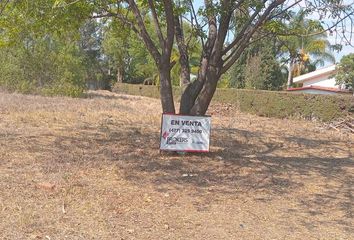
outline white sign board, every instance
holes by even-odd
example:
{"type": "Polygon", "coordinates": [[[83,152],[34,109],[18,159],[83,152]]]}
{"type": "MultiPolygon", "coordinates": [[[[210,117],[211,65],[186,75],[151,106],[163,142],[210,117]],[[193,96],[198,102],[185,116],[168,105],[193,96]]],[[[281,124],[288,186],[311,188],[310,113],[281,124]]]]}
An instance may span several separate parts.
{"type": "Polygon", "coordinates": [[[210,135],[211,121],[211,117],[207,116],[187,116],[183,115],[163,114],[162,117],[162,121],[160,143],[160,149],[163,150],[175,151],[196,152],[208,152],[209,150],[210,135]]]}

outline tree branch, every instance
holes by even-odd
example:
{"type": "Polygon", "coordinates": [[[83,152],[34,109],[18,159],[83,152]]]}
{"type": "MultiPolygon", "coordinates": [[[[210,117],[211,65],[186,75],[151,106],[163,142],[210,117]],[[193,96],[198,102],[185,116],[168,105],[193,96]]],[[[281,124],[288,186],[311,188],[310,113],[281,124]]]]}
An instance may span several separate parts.
{"type": "Polygon", "coordinates": [[[180,55],[179,60],[181,67],[181,72],[180,77],[182,81],[180,81],[180,86],[182,86],[189,83],[190,81],[190,73],[189,58],[187,46],[185,42],[183,29],[181,25],[184,22],[180,23],[180,17],[176,13],[175,18],[175,25],[176,39],[177,45],[180,55]]]}
{"type": "Polygon", "coordinates": [[[153,1],[152,0],[148,0],[148,2],[150,9],[152,13],[152,16],[155,28],[156,31],[160,42],[161,47],[163,47],[165,44],[165,40],[162,33],[160,25],[156,11],[156,9],[153,1]]]}
{"type": "MultiPolygon", "coordinates": [[[[95,15],[90,17],[90,18],[95,19],[99,18],[114,17],[118,18],[121,21],[125,24],[127,24],[131,30],[132,30],[136,33],[139,34],[139,32],[138,30],[135,26],[133,22],[130,21],[126,18],[127,17],[117,13],[108,12],[106,13],[101,14],[97,14],[95,15]]],[[[139,36],[140,38],[140,35],[139,36]]]]}
{"type": "Polygon", "coordinates": [[[225,0],[221,2],[221,6],[222,12],[220,20],[219,29],[217,39],[215,45],[215,49],[216,51],[221,53],[222,52],[223,44],[225,40],[228,30],[231,18],[232,13],[233,11],[231,7],[231,1],[229,0],[225,0]]]}
{"type": "MultiPolygon", "coordinates": [[[[238,33],[236,38],[224,49],[223,54],[223,55],[228,53],[227,52],[231,50],[233,47],[237,45],[239,41],[243,38],[245,33],[250,27],[252,23],[260,12],[261,11],[260,7],[259,9],[252,14],[252,15],[244,25],[240,32],[238,33]]],[[[265,1],[267,0],[263,0],[263,3],[267,2],[265,1]]]]}
{"type": "Polygon", "coordinates": [[[220,73],[221,74],[225,73],[234,63],[245,48],[250,39],[258,28],[269,18],[273,10],[278,6],[283,3],[284,3],[285,0],[277,0],[273,2],[272,2],[264,12],[260,18],[259,18],[254,27],[251,28],[246,35],[247,36],[243,36],[242,40],[238,47],[234,49],[232,53],[226,58],[228,59],[224,61],[224,64],[220,73]]]}
{"type": "Polygon", "coordinates": [[[10,1],[11,0],[6,0],[5,3],[4,2],[0,8],[0,15],[2,15],[2,14],[5,9],[7,5],[10,1]]]}
{"type": "Polygon", "coordinates": [[[138,32],[145,44],[149,52],[150,52],[154,59],[157,64],[161,63],[160,62],[161,54],[155,45],[151,37],[147,31],[139,9],[134,0],[127,0],[130,8],[132,11],[134,15],[137,22],[137,26],[136,27],[138,30],[138,32]]]}
{"type": "MultiPolygon", "coordinates": [[[[202,26],[201,28],[199,23],[198,20],[198,19],[196,15],[195,8],[194,8],[192,0],[189,0],[189,3],[192,11],[191,11],[196,23],[196,26],[198,30],[198,32],[202,32],[203,30],[202,26]]],[[[201,40],[202,46],[203,48],[204,46],[205,45],[203,36],[198,33],[197,33],[201,40]]]]}
{"type": "Polygon", "coordinates": [[[171,0],[163,0],[165,13],[167,28],[167,34],[166,41],[166,45],[164,50],[166,54],[171,55],[172,48],[175,36],[175,27],[173,5],[173,1],[171,0]]]}
{"type": "Polygon", "coordinates": [[[292,4],[288,6],[284,9],[278,13],[270,17],[269,19],[272,19],[277,17],[281,15],[296,5],[303,1],[304,0],[298,0],[296,1],[292,4]]]}
{"type": "MultiPolygon", "coordinates": [[[[217,38],[217,26],[216,19],[215,15],[209,13],[208,18],[208,23],[209,27],[208,34],[208,38],[203,49],[201,66],[199,70],[198,76],[198,80],[204,81],[206,77],[206,73],[209,66],[210,57],[214,46],[214,44],[217,38]]],[[[207,9],[212,7],[212,1],[210,0],[204,0],[206,8],[207,9]]]]}

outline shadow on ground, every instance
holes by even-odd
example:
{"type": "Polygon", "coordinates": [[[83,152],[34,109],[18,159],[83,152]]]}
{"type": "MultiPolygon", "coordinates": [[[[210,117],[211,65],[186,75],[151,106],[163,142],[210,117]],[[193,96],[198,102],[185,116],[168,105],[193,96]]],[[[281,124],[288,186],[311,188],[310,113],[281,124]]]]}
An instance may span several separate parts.
{"type": "MultiPolygon", "coordinates": [[[[158,150],[159,136],[157,132],[144,130],[141,126],[128,128],[110,125],[100,129],[88,127],[76,131],[74,136],[69,128],[60,136],[47,133],[33,138],[29,150],[39,154],[47,160],[48,164],[43,171],[57,171],[57,166],[64,163],[79,164],[87,164],[92,167],[98,166],[103,163],[114,164],[123,171],[125,179],[138,186],[153,185],[156,191],[167,192],[172,190],[183,191],[188,191],[188,194],[204,197],[206,206],[225,198],[236,198],[262,202],[273,201],[274,198],[291,196],[296,198],[297,206],[288,207],[287,211],[291,214],[305,214],[305,216],[315,216],[329,213],[334,210],[340,213],[334,222],[343,226],[348,230],[353,230],[351,224],[353,216],[353,190],[354,182],[353,174],[354,162],[350,150],[343,148],[336,149],[348,155],[344,157],[339,157],[307,151],[296,157],[287,157],[287,143],[291,142],[306,146],[309,150],[321,147],[325,152],[326,146],[331,146],[331,141],[321,140],[315,140],[303,137],[289,136],[277,141],[272,141],[261,133],[235,129],[214,129],[212,141],[213,146],[212,153],[179,155],[166,153],[160,154],[158,150]]],[[[306,227],[311,228],[306,222],[306,227]]],[[[331,221],[326,224],[334,223],[331,221]]]]}

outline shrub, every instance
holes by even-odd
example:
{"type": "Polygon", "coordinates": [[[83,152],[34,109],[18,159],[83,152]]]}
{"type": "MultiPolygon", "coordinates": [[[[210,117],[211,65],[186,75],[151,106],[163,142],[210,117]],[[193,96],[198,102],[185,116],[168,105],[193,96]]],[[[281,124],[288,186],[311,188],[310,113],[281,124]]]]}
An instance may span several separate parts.
{"type": "MultiPolygon", "coordinates": [[[[255,114],[261,116],[283,118],[296,118],[317,119],[323,121],[330,121],[353,113],[354,104],[353,97],[349,95],[321,95],[298,93],[277,92],[273,91],[234,89],[217,89],[213,99],[214,102],[229,103],[238,106],[241,111],[255,114]]],[[[156,98],[159,98],[159,88],[155,86],[125,84],[119,83],[114,86],[113,91],[123,93],[134,95],[138,95],[156,98]]],[[[181,97],[181,88],[173,88],[176,101],[181,97]]]]}

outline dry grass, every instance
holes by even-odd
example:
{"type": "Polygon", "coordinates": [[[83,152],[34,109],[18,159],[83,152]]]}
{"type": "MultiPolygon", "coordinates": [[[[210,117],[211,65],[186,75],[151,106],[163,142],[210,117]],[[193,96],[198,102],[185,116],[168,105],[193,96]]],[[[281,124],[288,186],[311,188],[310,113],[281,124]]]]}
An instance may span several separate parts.
{"type": "Polygon", "coordinates": [[[160,106],[158,100],[124,95],[96,93],[91,94],[92,99],[51,98],[0,93],[0,238],[5,239],[326,239],[354,239],[353,207],[354,163],[353,135],[323,129],[318,125],[308,122],[262,118],[240,113],[225,105],[215,105],[210,109],[213,115],[212,145],[210,154],[176,156],[159,153],[160,106]]]}

